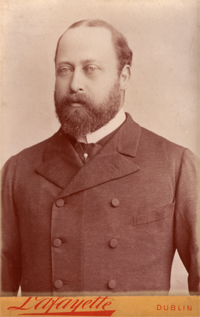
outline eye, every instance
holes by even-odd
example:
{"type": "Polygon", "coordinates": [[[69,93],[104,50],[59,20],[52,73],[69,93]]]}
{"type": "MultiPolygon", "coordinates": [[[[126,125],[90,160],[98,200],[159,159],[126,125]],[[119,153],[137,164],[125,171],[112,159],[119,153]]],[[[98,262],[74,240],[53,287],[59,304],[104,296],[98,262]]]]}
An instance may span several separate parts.
{"type": "Polygon", "coordinates": [[[58,69],[58,73],[61,74],[66,75],[64,74],[68,75],[72,73],[73,72],[73,68],[69,66],[63,66],[58,69]]]}
{"type": "Polygon", "coordinates": [[[93,73],[100,68],[97,67],[99,66],[93,65],[87,65],[84,69],[88,74],[92,74],[93,73]]]}

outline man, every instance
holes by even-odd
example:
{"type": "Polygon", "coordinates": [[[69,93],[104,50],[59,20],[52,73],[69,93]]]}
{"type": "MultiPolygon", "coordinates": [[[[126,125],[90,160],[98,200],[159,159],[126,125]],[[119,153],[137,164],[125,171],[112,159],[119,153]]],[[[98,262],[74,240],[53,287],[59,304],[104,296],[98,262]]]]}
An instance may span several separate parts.
{"type": "Polygon", "coordinates": [[[188,282],[191,294],[197,294],[199,285],[199,260],[197,217],[197,160],[189,150],[174,144],[159,136],[141,127],[123,110],[124,94],[129,81],[132,53],[124,36],[107,23],[100,20],[85,20],[73,24],[61,37],[58,42],[55,59],[56,76],[55,91],[55,102],[56,112],[61,124],[60,130],[48,140],[23,151],[9,160],[3,169],[2,204],[2,295],[16,295],[20,284],[23,295],[44,295],[73,294],[77,292],[113,294],[128,292],[135,294],[167,294],[170,287],[170,274],[174,253],[176,248],[189,274],[188,282]]]}

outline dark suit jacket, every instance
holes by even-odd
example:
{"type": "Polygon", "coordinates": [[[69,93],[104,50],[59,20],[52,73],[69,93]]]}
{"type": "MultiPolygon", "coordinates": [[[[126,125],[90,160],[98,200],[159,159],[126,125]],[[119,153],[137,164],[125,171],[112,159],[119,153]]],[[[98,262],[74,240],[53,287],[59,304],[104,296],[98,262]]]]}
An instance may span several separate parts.
{"type": "Polygon", "coordinates": [[[20,283],[23,295],[45,295],[71,294],[82,291],[107,293],[130,292],[168,292],[170,285],[170,271],[176,247],[189,274],[189,290],[197,295],[199,282],[197,232],[197,184],[196,159],[191,151],[174,144],[136,124],[128,114],[127,120],[107,144],[87,164],[83,164],[66,136],[60,131],[47,140],[23,151],[9,160],[4,167],[3,173],[2,260],[2,285],[3,295],[15,295],[20,283]]]}

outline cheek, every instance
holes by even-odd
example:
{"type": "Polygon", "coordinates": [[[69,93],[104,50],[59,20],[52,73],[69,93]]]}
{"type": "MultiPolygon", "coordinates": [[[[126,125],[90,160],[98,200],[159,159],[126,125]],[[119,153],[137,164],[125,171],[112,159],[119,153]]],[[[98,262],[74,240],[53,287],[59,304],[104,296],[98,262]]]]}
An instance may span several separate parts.
{"type": "Polygon", "coordinates": [[[55,85],[55,90],[59,93],[67,92],[69,89],[69,80],[65,80],[58,78],[56,78],[55,85]]]}
{"type": "Polygon", "coordinates": [[[102,103],[105,99],[106,94],[104,90],[100,91],[102,90],[94,91],[96,90],[89,91],[89,90],[85,93],[89,96],[93,103],[97,105],[102,103]]]}
{"type": "Polygon", "coordinates": [[[109,94],[111,90],[114,86],[114,83],[109,80],[100,80],[102,81],[97,81],[89,84],[86,86],[85,87],[87,93],[92,97],[94,101],[99,102],[103,101],[108,94],[109,94]]]}

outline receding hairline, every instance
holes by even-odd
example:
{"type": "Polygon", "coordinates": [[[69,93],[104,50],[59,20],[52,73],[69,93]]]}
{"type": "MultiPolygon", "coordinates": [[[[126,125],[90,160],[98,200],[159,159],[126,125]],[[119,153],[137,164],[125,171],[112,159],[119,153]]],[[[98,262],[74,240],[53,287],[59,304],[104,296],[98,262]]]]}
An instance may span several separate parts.
{"type": "Polygon", "coordinates": [[[116,40],[122,44],[121,41],[123,41],[123,46],[125,46],[129,51],[129,57],[125,64],[131,66],[132,62],[132,52],[129,47],[125,36],[109,23],[103,20],[97,19],[85,19],[87,20],[82,20],[74,23],[62,34],[58,40],[56,50],[55,57],[54,61],[56,62],[57,55],[60,42],[62,38],[70,29],[77,28],[82,26],[89,27],[103,28],[108,30],[109,31],[110,31],[112,45],[117,56],[119,69],[122,66],[120,65],[121,61],[119,55],[116,48],[116,40]]]}
{"type": "Polygon", "coordinates": [[[102,20],[82,20],[77,22],[76,22],[67,28],[59,38],[57,44],[55,56],[54,60],[56,63],[56,60],[58,52],[59,45],[62,38],[64,37],[67,32],[73,29],[81,27],[85,27],[92,28],[90,27],[99,28],[103,28],[109,31],[111,36],[111,41],[114,49],[115,49],[114,44],[112,40],[112,34],[111,27],[114,31],[116,29],[110,25],[106,22],[102,20]],[[88,25],[88,23],[94,22],[92,21],[97,21],[105,23],[105,25],[88,25]]]}
{"type": "MultiPolygon", "coordinates": [[[[58,46],[60,43],[60,41],[69,33],[74,31],[72,30],[78,29],[76,30],[81,29],[85,30],[83,29],[90,30],[88,29],[94,30],[94,29],[98,30],[102,30],[102,32],[108,32],[108,34],[110,38],[111,43],[114,47],[112,39],[112,33],[109,29],[99,26],[91,27],[87,25],[83,24],[82,25],[75,27],[70,27],[67,29],[65,31],[60,37],[58,41],[58,46]]],[[[99,34],[99,38],[101,35],[102,34],[99,34]]],[[[103,36],[105,35],[104,33],[103,36]]]]}

